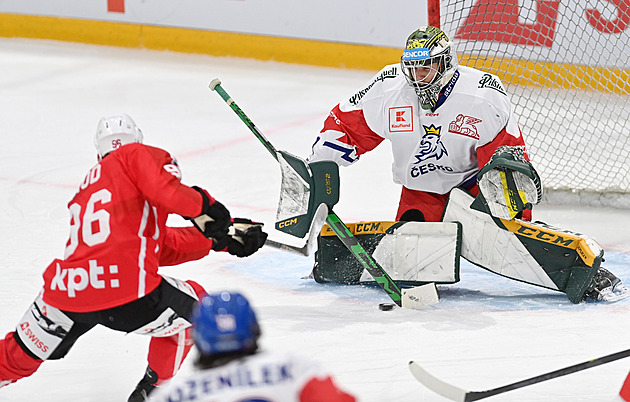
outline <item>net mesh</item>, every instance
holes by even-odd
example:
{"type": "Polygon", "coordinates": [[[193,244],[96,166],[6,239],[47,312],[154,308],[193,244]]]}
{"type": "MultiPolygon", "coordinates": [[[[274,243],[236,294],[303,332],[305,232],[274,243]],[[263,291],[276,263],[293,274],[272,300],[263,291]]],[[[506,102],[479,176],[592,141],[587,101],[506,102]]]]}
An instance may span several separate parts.
{"type": "Polygon", "coordinates": [[[630,87],[630,72],[625,68],[630,58],[630,11],[611,2],[584,0],[441,0],[440,7],[441,28],[453,39],[461,64],[499,75],[506,86],[528,147],[531,159],[541,177],[546,193],[574,194],[598,203],[607,204],[606,199],[613,201],[614,206],[630,206],[630,121],[627,117],[630,87]]]}

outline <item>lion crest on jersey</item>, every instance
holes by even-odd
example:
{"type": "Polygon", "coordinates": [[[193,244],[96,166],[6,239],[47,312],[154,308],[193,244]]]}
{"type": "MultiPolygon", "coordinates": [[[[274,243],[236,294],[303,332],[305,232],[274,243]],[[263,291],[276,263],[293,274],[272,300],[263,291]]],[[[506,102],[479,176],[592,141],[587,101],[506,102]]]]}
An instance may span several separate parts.
{"type": "Polygon", "coordinates": [[[425,133],[421,140],[419,149],[415,156],[417,160],[416,164],[431,158],[435,158],[437,160],[441,159],[443,155],[449,155],[445,147],[441,142],[440,136],[441,126],[436,128],[433,124],[430,126],[423,126],[425,133]]]}

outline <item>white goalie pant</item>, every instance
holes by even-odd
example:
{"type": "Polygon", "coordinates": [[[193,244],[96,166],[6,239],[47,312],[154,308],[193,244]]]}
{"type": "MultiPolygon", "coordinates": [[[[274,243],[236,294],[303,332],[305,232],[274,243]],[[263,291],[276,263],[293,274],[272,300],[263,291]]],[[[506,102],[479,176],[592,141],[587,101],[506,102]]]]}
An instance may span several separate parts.
{"type": "Polygon", "coordinates": [[[567,249],[574,249],[583,260],[589,265],[597,258],[603,256],[603,250],[593,239],[573,232],[552,230],[542,225],[515,220],[509,221],[501,220],[508,230],[498,226],[490,215],[471,209],[470,205],[474,199],[470,194],[455,188],[451,193],[443,220],[460,222],[463,227],[463,234],[461,255],[470,262],[500,275],[528,283],[555,290],[560,290],[541,266],[532,256],[510,227],[524,228],[538,236],[544,241],[546,236],[562,234],[563,240],[573,243],[567,249]]]}

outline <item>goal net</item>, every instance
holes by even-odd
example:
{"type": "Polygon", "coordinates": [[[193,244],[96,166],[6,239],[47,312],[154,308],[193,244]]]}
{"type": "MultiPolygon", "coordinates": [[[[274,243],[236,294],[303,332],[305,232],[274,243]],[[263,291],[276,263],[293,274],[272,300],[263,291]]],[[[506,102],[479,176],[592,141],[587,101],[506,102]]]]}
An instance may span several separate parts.
{"type": "Polygon", "coordinates": [[[455,43],[460,63],[498,75],[507,87],[532,160],[541,177],[548,201],[624,207],[630,206],[630,1],[623,0],[475,0],[429,0],[429,22],[440,26],[455,43]]]}

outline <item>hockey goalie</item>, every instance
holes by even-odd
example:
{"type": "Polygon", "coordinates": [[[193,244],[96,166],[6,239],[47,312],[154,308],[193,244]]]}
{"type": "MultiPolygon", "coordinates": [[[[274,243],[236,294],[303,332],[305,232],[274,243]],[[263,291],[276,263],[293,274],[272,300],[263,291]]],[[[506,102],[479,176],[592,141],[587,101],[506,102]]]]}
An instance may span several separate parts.
{"type": "MultiPolygon", "coordinates": [[[[324,122],[323,127],[313,146],[308,162],[333,161],[340,166],[348,166],[386,140],[390,141],[393,155],[392,171],[394,182],[403,185],[395,222],[370,222],[353,225],[354,234],[395,281],[403,285],[414,286],[425,283],[449,284],[459,281],[459,262],[460,256],[480,267],[508,278],[565,293],[571,302],[578,303],[587,299],[614,301],[630,296],[620,279],[602,266],[604,251],[594,240],[581,234],[532,221],[532,206],[541,202],[542,190],[540,179],[529,158],[521,131],[505,88],[497,76],[458,64],[454,46],[445,33],[436,27],[424,26],[415,31],[407,38],[400,62],[386,66],[358,90],[335,106],[324,122]]],[[[371,280],[335,237],[324,228],[318,239],[313,276],[318,282],[360,283],[371,280]]]]}
{"type": "MultiPolygon", "coordinates": [[[[459,262],[460,257],[482,268],[511,279],[565,293],[571,302],[576,303],[590,299],[613,302],[630,296],[630,292],[615,275],[602,266],[604,251],[596,241],[588,236],[548,225],[542,222],[532,222],[509,217],[538,202],[542,193],[537,176],[530,163],[524,160],[521,153],[508,148],[500,148],[488,164],[480,173],[479,194],[475,197],[461,189],[452,189],[441,222],[366,222],[347,224],[354,234],[375,259],[400,286],[420,286],[428,283],[451,284],[460,281],[459,262]]],[[[320,233],[313,271],[314,280],[321,283],[332,282],[349,284],[370,283],[372,280],[326,225],[320,233]]]]}

